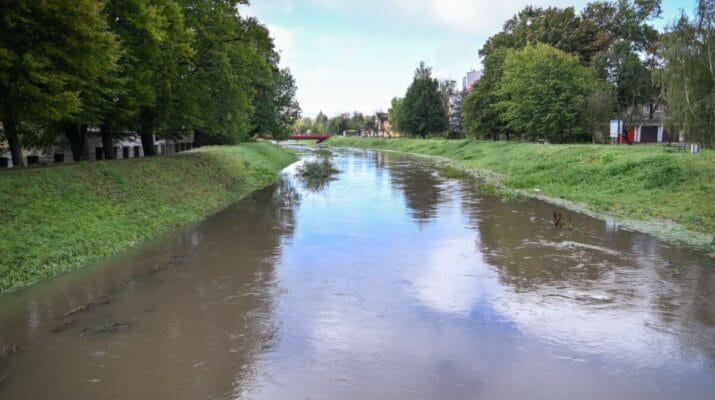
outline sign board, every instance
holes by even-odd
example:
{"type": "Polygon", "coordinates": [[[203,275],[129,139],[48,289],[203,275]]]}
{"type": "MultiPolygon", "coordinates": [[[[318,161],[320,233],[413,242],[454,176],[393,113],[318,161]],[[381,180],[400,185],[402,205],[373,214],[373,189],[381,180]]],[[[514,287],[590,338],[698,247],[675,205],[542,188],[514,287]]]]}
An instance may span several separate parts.
{"type": "Polygon", "coordinates": [[[620,121],[618,120],[611,120],[610,123],[610,137],[612,138],[616,138],[620,132],[620,121]]]}

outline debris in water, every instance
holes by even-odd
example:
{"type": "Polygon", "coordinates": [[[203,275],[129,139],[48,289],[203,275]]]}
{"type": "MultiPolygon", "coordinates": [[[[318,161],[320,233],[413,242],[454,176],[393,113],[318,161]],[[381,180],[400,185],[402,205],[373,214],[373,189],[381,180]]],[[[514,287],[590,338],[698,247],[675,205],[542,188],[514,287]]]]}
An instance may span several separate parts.
{"type": "Polygon", "coordinates": [[[18,350],[18,345],[12,345],[6,344],[8,345],[3,345],[0,349],[0,360],[1,360],[12,354],[16,353],[18,350]]]}
{"type": "Polygon", "coordinates": [[[90,302],[84,305],[79,306],[67,312],[62,316],[65,317],[84,311],[85,311],[95,306],[96,305],[102,305],[109,304],[109,300],[103,300],[102,302],[98,303],[90,302]]]}
{"type": "Polygon", "coordinates": [[[58,333],[63,331],[75,324],[78,320],[79,319],[72,319],[54,327],[51,331],[53,333],[58,333]]]}
{"type": "Polygon", "coordinates": [[[82,331],[83,334],[91,334],[93,335],[106,333],[108,334],[112,334],[125,331],[131,328],[133,324],[128,321],[117,321],[115,322],[108,322],[94,329],[87,328],[82,331]]]}
{"type": "Polygon", "coordinates": [[[553,212],[552,222],[555,228],[556,229],[560,229],[565,226],[570,228],[572,222],[571,217],[568,217],[564,222],[563,216],[561,213],[554,211],[553,212]]]}

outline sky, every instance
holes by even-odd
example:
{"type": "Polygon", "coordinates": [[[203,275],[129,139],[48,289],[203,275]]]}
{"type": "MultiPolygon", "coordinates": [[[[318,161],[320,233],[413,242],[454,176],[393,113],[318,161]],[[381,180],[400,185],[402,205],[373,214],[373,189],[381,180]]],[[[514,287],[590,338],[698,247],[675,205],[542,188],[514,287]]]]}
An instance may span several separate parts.
{"type": "MultiPolygon", "coordinates": [[[[461,88],[461,78],[471,69],[480,69],[481,63],[477,53],[487,38],[501,30],[503,22],[528,5],[565,7],[573,6],[579,11],[590,1],[584,0],[252,0],[250,5],[238,8],[242,15],[256,17],[268,27],[281,54],[281,66],[290,68],[298,86],[297,95],[304,116],[313,117],[320,111],[332,116],[339,113],[357,111],[368,113],[388,110],[392,97],[403,96],[420,61],[433,68],[433,75],[440,79],[454,79],[461,88]]],[[[696,0],[662,0],[663,16],[653,24],[661,28],[676,18],[682,8],[692,15],[696,0]]]]}

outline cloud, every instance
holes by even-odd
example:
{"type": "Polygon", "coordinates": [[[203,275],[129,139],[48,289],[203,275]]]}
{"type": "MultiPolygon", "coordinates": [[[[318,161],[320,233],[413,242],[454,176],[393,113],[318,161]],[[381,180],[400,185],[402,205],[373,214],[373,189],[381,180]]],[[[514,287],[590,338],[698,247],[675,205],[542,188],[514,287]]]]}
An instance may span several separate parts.
{"type": "Polygon", "coordinates": [[[265,24],[269,30],[270,36],[274,39],[274,43],[281,56],[284,65],[288,64],[296,59],[296,36],[299,32],[295,29],[290,29],[279,25],[271,24],[265,24]]]}
{"type": "Polygon", "coordinates": [[[481,1],[469,0],[388,0],[397,10],[421,19],[427,19],[434,23],[437,23],[451,30],[469,34],[484,34],[491,35],[501,30],[503,23],[528,5],[544,7],[554,6],[561,7],[572,6],[576,3],[586,3],[581,1],[557,0],[534,0],[530,1],[518,0],[481,1]]]}

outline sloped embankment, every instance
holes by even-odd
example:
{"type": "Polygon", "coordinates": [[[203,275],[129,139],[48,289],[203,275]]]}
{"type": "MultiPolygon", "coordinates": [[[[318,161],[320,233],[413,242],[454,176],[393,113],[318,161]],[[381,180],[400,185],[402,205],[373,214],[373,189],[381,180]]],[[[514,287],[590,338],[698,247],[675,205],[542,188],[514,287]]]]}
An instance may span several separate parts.
{"type": "Polygon", "coordinates": [[[656,145],[545,145],[526,143],[431,139],[382,139],[334,137],[325,143],[331,146],[338,146],[380,149],[443,157],[452,161],[456,166],[475,171],[486,171],[492,176],[498,176],[499,185],[535,197],[540,197],[550,201],[566,200],[562,205],[572,208],[584,206],[583,211],[595,214],[603,213],[626,220],[634,228],[655,234],[666,239],[700,245],[710,242],[715,231],[715,151],[708,150],[696,155],[656,145]]]}
{"type": "Polygon", "coordinates": [[[201,219],[244,196],[273,182],[279,170],[293,161],[296,157],[286,149],[264,142],[222,147],[208,147],[173,156],[73,164],[61,166],[0,172],[0,292],[27,285],[88,264],[176,228],[201,219]]]}

